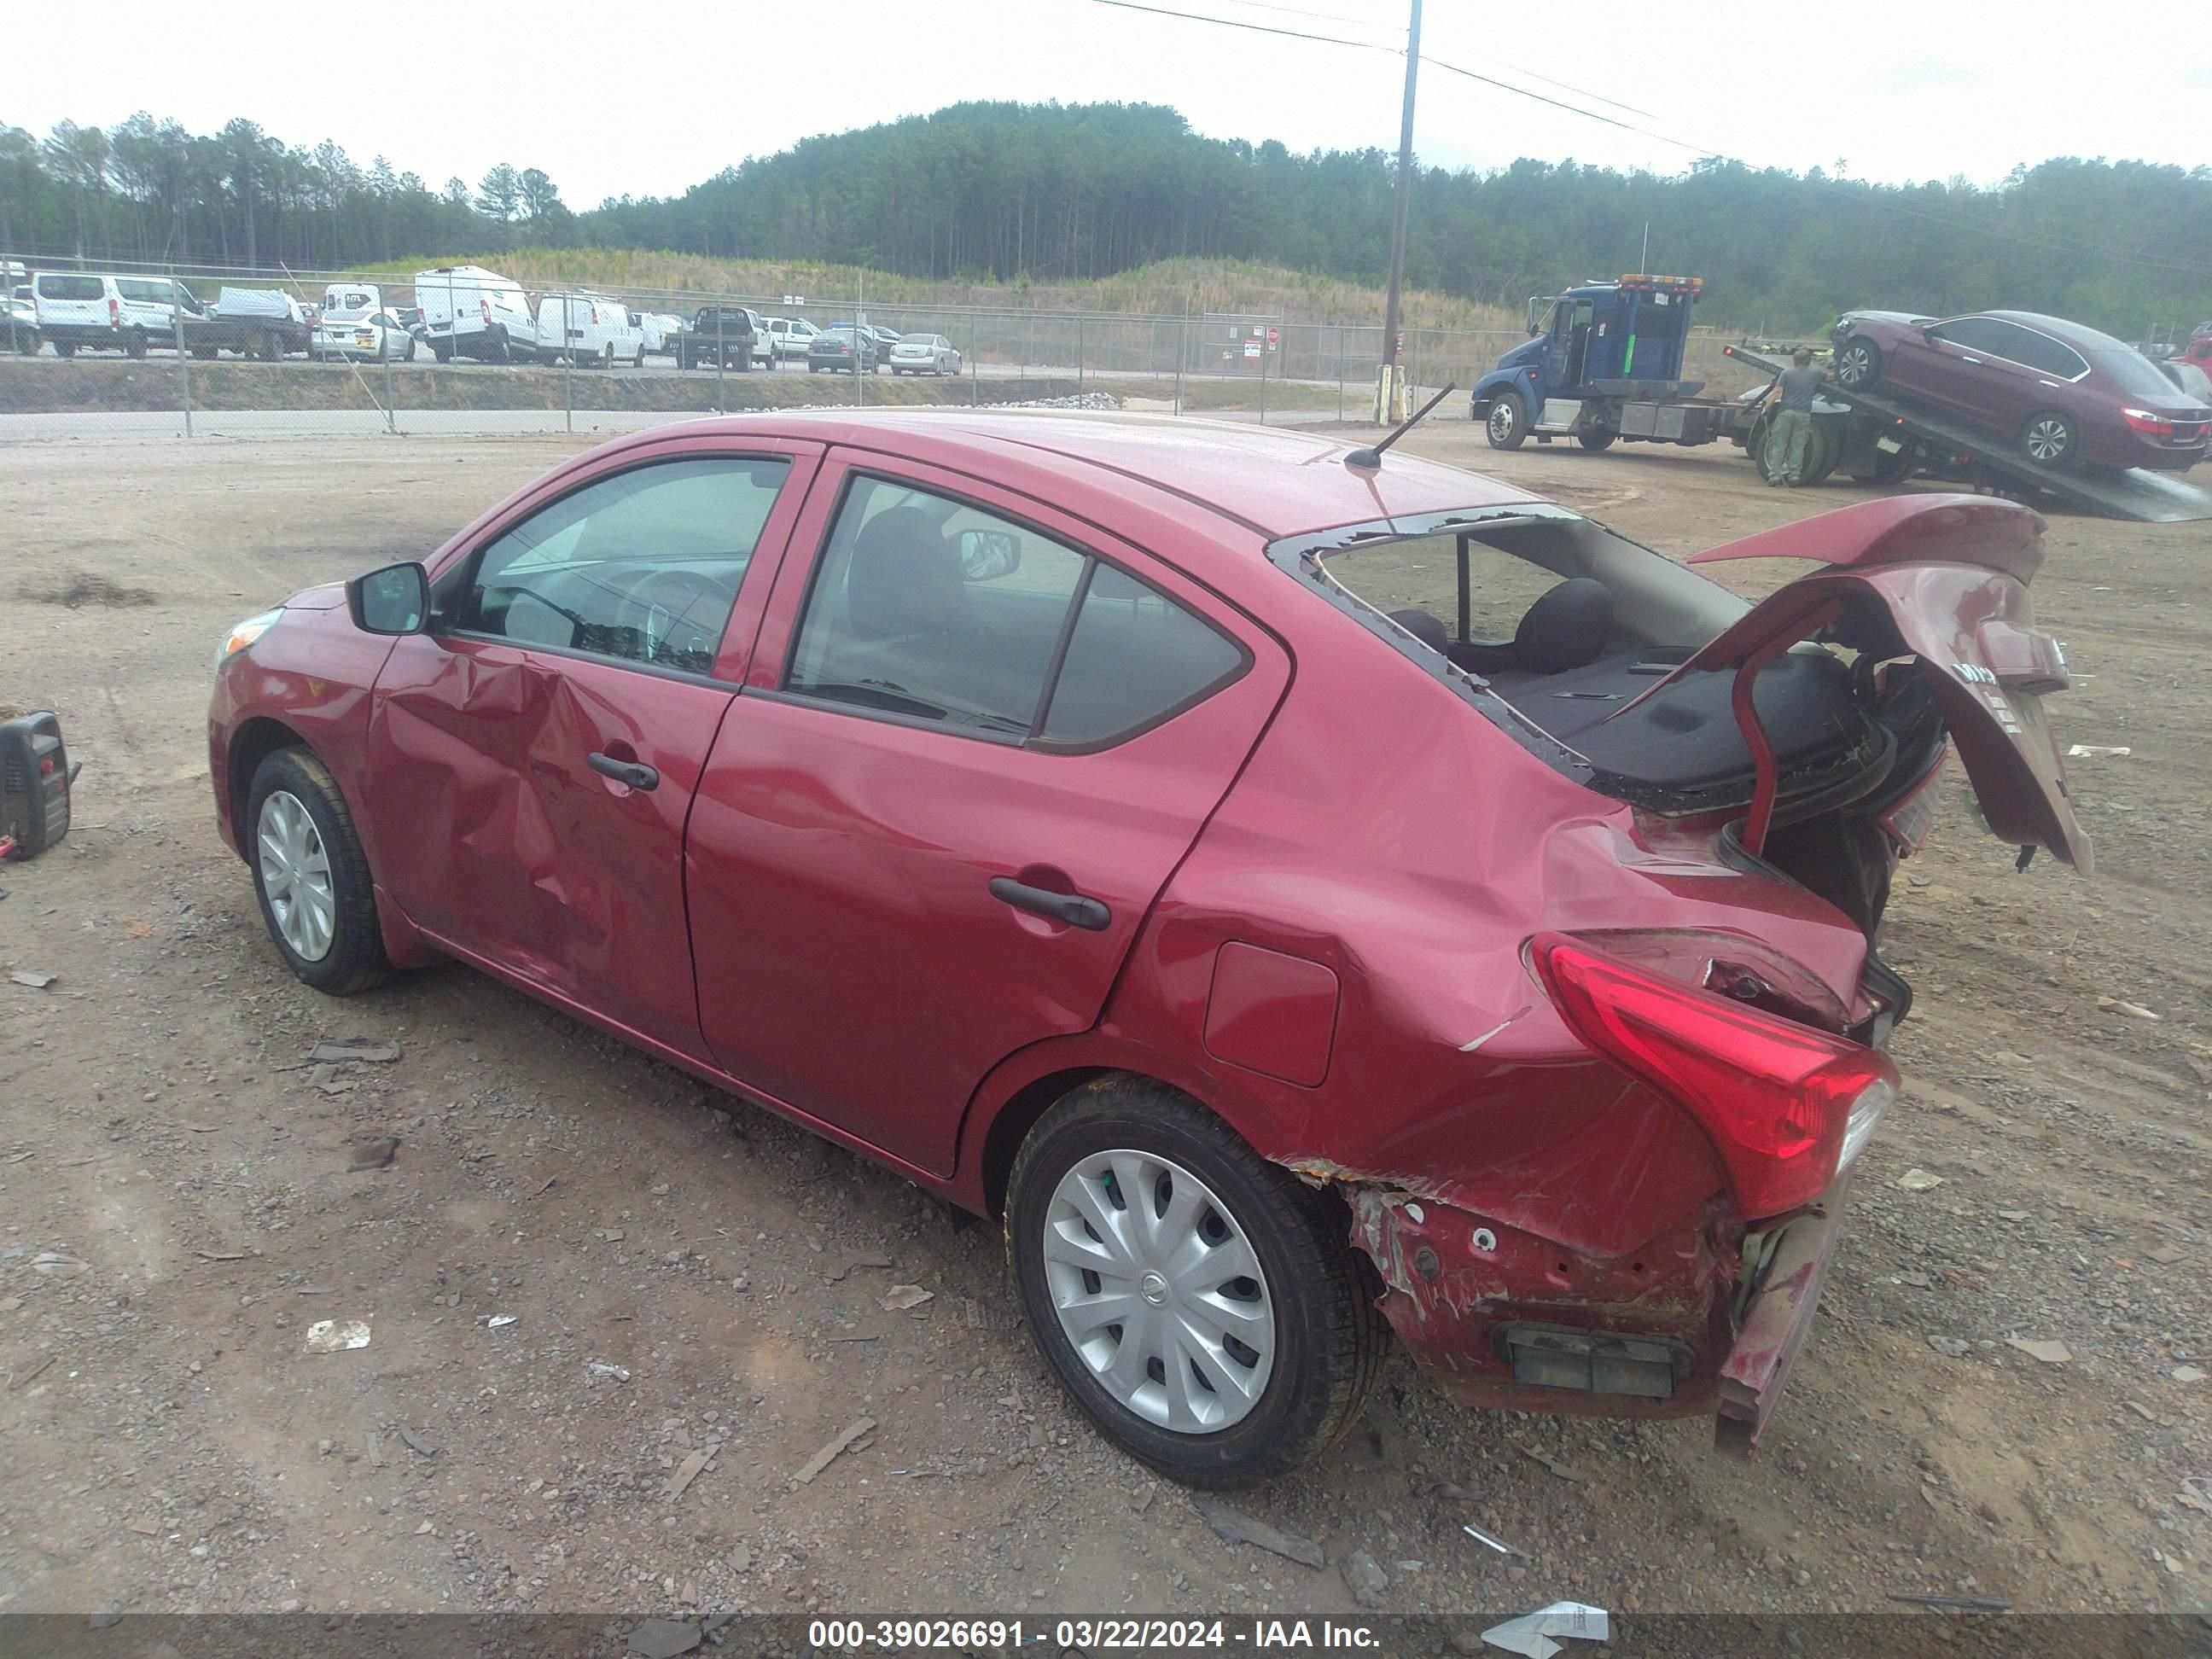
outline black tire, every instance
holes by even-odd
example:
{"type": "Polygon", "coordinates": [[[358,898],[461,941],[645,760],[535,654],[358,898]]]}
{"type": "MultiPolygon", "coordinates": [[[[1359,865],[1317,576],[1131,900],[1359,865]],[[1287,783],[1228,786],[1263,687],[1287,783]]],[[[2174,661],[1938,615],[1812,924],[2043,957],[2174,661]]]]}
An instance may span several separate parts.
{"type": "Polygon", "coordinates": [[[65,359],[73,358],[77,349],[76,342],[58,340],[54,343],[58,356],[65,359]]]}
{"type": "Polygon", "coordinates": [[[416,361],[417,352],[418,342],[410,336],[408,343],[403,361],[409,362],[416,361]]]}
{"type": "Polygon", "coordinates": [[[1915,456],[1911,441],[1906,441],[1902,447],[1893,453],[1877,450],[1870,475],[1871,482],[1886,486],[1901,482],[1909,476],[1915,463],[1915,456]]]}
{"type": "Polygon", "coordinates": [[[40,337],[33,330],[18,332],[16,338],[16,346],[19,355],[26,356],[35,356],[40,351],[40,337]]]}
{"type": "Polygon", "coordinates": [[[507,337],[503,331],[495,334],[486,354],[486,360],[495,363],[505,364],[512,361],[512,353],[507,337]]]}
{"type": "Polygon", "coordinates": [[[1518,393],[1510,390],[1499,392],[1492,400],[1486,421],[1486,434],[1491,447],[1501,450],[1512,450],[1520,447],[1528,435],[1527,410],[1518,393]]]}
{"type": "Polygon", "coordinates": [[[148,355],[148,339],[143,331],[133,329],[127,337],[125,347],[127,356],[134,360],[142,360],[148,355]]]}
{"type": "Polygon", "coordinates": [[[1601,453],[1615,442],[1618,434],[1607,431],[1584,431],[1577,434],[1577,440],[1583,448],[1590,453],[1601,453]]]}
{"type": "Polygon", "coordinates": [[[451,361],[453,354],[450,343],[441,342],[433,342],[431,349],[434,358],[438,363],[446,364],[451,361]]]}
{"type": "Polygon", "coordinates": [[[273,333],[263,333],[258,343],[258,354],[263,360],[272,362],[280,361],[285,356],[280,337],[273,333]]]}
{"type": "Polygon", "coordinates": [[[1083,1087],[1055,1104],[1029,1133],[1011,1172],[1006,1217],[1006,1249],[1018,1296],[1038,1345],[1068,1392],[1111,1442],[1170,1479],[1200,1487],[1233,1490],[1286,1475],[1328,1449],[1357,1423],[1389,1346],[1373,1273],[1346,1243],[1347,1222],[1338,1203],[1258,1157],[1227,1124],[1187,1097],[1148,1079],[1110,1075],[1083,1087]],[[1213,1432],[1181,1433],[1146,1419],[1103,1387],[1061,1327],[1047,1276],[1043,1243],[1055,1191],[1063,1176],[1086,1156],[1125,1147],[1175,1162],[1208,1188],[1252,1246],[1267,1284],[1276,1329],[1273,1368],[1257,1401],[1242,1419],[1213,1432]]]}
{"type": "Polygon", "coordinates": [[[646,353],[644,347],[641,344],[635,353],[631,364],[633,369],[641,370],[645,367],[646,353]]]}
{"type": "Polygon", "coordinates": [[[326,768],[310,750],[296,747],[274,750],[259,763],[251,784],[240,836],[248,850],[257,896],[269,936],[294,975],[311,988],[334,996],[351,995],[382,982],[391,973],[380,931],[370,872],[349,809],[326,768]],[[258,846],[258,830],[264,803],[281,790],[306,807],[328,865],[334,913],[330,946],[318,960],[304,957],[285,939],[271,906],[258,846]]]}
{"type": "Polygon", "coordinates": [[[211,345],[196,345],[191,348],[191,356],[203,361],[211,361],[216,359],[219,349],[211,345]]]}
{"type": "Polygon", "coordinates": [[[1855,337],[1836,349],[1832,373],[1838,383],[1848,390],[1857,392],[1870,391],[1880,383],[1883,368],[1882,353],[1874,341],[1855,337]]]}
{"type": "Polygon", "coordinates": [[[1804,474],[1800,485],[1811,486],[1824,483],[1832,473],[1841,459],[1842,441],[1840,429],[1815,419],[1809,431],[1804,474]]]}
{"type": "Polygon", "coordinates": [[[2039,465],[2055,467],[2066,465],[2075,459],[2080,447],[2080,427],[2072,417],[2057,410],[2044,410],[2031,415],[2020,430],[2020,443],[2022,453],[2039,465]]]}

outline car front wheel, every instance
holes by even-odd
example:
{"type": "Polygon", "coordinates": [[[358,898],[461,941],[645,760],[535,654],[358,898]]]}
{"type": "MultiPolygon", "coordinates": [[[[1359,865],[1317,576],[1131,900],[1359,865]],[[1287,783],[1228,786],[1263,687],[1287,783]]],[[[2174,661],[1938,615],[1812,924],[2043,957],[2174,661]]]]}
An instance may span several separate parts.
{"type": "Polygon", "coordinates": [[[1110,1441],[1170,1478],[1196,1486],[1231,1489],[1261,1483],[1297,1468],[1334,1443],[1355,1424],[1378,1372],[1387,1339],[1370,1273],[1346,1243],[1346,1222],[1337,1204],[1260,1158],[1222,1121],[1181,1093],[1141,1079],[1109,1077],[1085,1086],[1051,1108],[1026,1139],[1010,1177],[1005,1237],[1018,1293],[1036,1341],[1067,1391],[1110,1441]]]}
{"type": "Polygon", "coordinates": [[[271,939],[295,975],[310,987],[332,995],[349,995],[382,981],[390,973],[379,926],[370,874],[349,811],[328,770],[309,750],[291,748],[276,750],[263,759],[252,781],[244,823],[260,909],[271,939]]]}
{"type": "Polygon", "coordinates": [[[1847,389],[1863,392],[1871,390],[1880,380],[1882,365],[1881,350],[1870,340],[1851,339],[1838,350],[1834,357],[1833,373],[1836,381],[1847,389]]]}

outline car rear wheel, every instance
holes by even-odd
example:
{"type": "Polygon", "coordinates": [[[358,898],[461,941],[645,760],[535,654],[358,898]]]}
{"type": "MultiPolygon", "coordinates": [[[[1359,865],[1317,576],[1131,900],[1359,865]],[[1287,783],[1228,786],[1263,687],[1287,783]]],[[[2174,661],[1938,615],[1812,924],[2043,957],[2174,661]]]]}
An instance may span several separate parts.
{"type": "Polygon", "coordinates": [[[410,362],[416,361],[418,343],[416,340],[410,337],[407,344],[403,360],[410,362]]]}
{"type": "Polygon", "coordinates": [[[1051,1108],[1026,1139],[1011,1175],[1005,1226],[1010,1266],[1031,1332],[1063,1385],[1109,1439],[1168,1477],[1194,1486],[1230,1489],[1264,1482],[1295,1469],[1334,1443],[1356,1423],[1387,1347],[1371,1272],[1352,1253],[1340,1207],[1256,1155],[1224,1122],[1183,1095],[1146,1079],[1112,1076],[1086,1085],[1051,1108]]]}
{"type": "Polygon", "coordinates": [[[1870,391],[1880,381],[1882,367],[1881,352],[1872,341],[1854,337],[1838,349],[1834,359],[1833,375],[1839,385],[1854,391],[1870,391]]]}
{"type": "Polygon", "coordinates": [[[63,359],[73,358],[78,348],[75,342],[58,340],[55,343],[56,355],[63,359]]]}
{"type": "Polygon", "coordinates": [[[245,823],[259,907],[270,937],[293,974],[308,986],[332,995],[351,994],[382,981],[390,973],[380,930],[369,871],[349,810],[325,765],[306,748],[276,750],[262,761],[250,786],[245,823]]]}
{"type": "Polygon", "coordinates": [[[1518,394],[1510,390],[1499,393],[1492,402],[1486,420],[1486,434],[1490,446],[1495,449],[1510,450],[1521,447],[1527,434],[1527,422],[1525,408],[1518,394]]]}
{"type": "Polygon", "coordinates": [[[126,339],[125,349],[127,356],[135,360],[145,358],[148,351],[148,343],[146,334],[142,330],[133,330],[126,339]]]}
{"type": "Polygon", "coordinates": [[[2021,430],[2021,447],[2029,459],[2043,465],[2057,466],[2072,459],[2079,446],[2079,428],[2069,416],[2055,410],[2043,410],[2031,416],[2021,430]]]}

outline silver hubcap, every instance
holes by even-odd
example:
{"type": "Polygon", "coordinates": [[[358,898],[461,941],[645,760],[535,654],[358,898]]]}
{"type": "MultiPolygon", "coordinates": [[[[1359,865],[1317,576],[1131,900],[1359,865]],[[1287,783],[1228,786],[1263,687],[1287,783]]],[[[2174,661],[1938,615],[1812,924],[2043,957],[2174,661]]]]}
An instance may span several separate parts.
{"type": "Polygon", "coordinates": [[[1043,1255],[1046,1281],[1062,1331],[1097,1382],[1133,1413],[1163,1428],[1189,1434],[1216,1433],[1240,1421],[1258,1404],[1269,1381],[1277,1342],[1272,1303],[1257,1254],[1227,1206],[1190,1171],[1152,1153],[1118,1148],[1089,1156],[1066,1172],[1053,1192],[1044,1224],[1043,1255]]]}
{"type": "Polygon", "coordinates": [[[257,827],[258,867],[270,915],[283,941],[302,961],[317,962],[328,954],[334,936],[335,901],[328,857],[311,814],[300,799],[281,789],[270,794],[263,802],[257,827]]]}
{"type": "Polygon", "coordinates": [[[1845,384],[1856,384],[1866,378],[1869,367],[1869,360],[1867,353],[1862,349],[1855,349],[1846,352],[1838,368],[1838,376],[1845,384]]]}
{"type": "Polygon", "coordinates": [[[2051,420],[2035,422],[2029,429],[2027,446],[2032,457],[2040,462],[2047,463],[2060,459],[2067,447],[2067,429],[2062,422],[2051,420]]]}
{"type": "Polygon", "coordinates": [[[1492,438],[1502,441],[1511,437],[1515,424],[1515,413],[1510,406],[1501,401],[1493,404],[1489,416],[1488,424],[1490,434],[1492,438]]]}

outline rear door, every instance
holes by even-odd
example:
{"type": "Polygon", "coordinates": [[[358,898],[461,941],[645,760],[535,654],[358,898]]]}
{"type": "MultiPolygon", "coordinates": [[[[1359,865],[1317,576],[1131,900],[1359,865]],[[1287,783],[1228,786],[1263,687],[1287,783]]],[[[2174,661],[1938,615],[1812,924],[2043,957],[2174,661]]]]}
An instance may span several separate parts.
{"type": "Polygon", "coordinates": [[[793,538],[746,687],[722,726],[692,817],[687,854],[704,1034],[717,1060],[750,1085],[917,1169],[949,1173],[961,1109],[991,1066],[1025,1044],[1092,1025],[1151,903],[1256,741],[1287,680],[1287,658],[1267,635],[1170,568],[1095,527],[974,477],[857,453],[834,452],[793,538]]]}
{"type": "Polygon", "coordinates": [[[1992,410],[1999,400],[1992,387],[2002,384],[2006,370],[1990,361],[2008,345],[2013,326],[1993,319],[1971,317],[1951,319],[1918,332],[1903,331],[1885,376],[1899,387],[1911,390],[1929,404],[1991,425],[1996,422],[1992,410]]]}
{"type": "Polygon", "coordinates": [[[805,488],[818,447],[768,443],[721,450],[693,441],[632,456],[495,526],[436,577],[433,632],[398,639],[376,686],[368,752],[376,786],[377,866],[383,888],[410,921],[459,951],[647,1037],[702,1054],[684,899],[683,832],[714,738],[744,672],[770,571],[805,488]]]}

